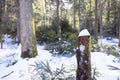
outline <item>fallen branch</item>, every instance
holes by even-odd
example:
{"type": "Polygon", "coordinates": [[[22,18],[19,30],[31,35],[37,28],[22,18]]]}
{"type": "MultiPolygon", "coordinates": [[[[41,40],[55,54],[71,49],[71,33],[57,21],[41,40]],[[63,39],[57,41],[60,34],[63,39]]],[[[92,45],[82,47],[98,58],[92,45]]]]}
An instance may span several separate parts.
{"type": "Polygon", "coordinates": [[[14,71],[11,71],[11,72],[7,74],[0,78],[4,78],[12,74],[14,71]]]}

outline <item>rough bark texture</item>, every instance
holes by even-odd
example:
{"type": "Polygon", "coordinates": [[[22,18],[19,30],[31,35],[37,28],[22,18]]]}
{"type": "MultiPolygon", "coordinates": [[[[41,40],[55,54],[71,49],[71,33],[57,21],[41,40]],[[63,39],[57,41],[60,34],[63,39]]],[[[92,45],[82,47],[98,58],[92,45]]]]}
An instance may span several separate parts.
{"type": "Polygon", "coordinates": [[[91,60],[90,56],[89,45],[89,37],[88,36],[84,36],[83,38],[82,36],[82,42],[78,44],[78,46],[83,45],[85,46],[85,49],[82,53],[79,49],[76,51],[77,55],[76,53],[77,63],[77,69],[76,76],[76,80],[91,80],[91,63],[90,58],[91,60]]]}
{"type": "Polygon", "coordinates": [[[32,18],[32,1],[30,0],[19,0],[20,6],[20,26],[21,40],[21,53],[22,51],[21,57],[26,58],[27,57],[32,58],[30,57],[35,57],[37,54],[36,40],[35,31],[34,22],[32,18]]]}

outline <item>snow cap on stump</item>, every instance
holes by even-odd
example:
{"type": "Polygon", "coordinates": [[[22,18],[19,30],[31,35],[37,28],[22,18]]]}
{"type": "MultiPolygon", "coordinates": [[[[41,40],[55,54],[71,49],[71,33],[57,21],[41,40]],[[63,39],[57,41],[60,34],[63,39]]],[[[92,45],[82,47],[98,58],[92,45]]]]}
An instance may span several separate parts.
{"type": "Polygon", "coordinates": [[[83,29],[79,34],[78,37],[85,36],[90,36],[90,34],[87,29],[83,29]]]}

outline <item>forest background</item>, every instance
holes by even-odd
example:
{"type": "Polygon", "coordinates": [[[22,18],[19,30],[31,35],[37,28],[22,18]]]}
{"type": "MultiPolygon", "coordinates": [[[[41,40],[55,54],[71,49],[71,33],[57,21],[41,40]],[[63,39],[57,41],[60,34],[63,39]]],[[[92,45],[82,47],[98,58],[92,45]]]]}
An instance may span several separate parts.
{"type": "Polygon", "coordinates": [[[29,58],[37,56],[38,52],[37,51],[37,47],[36,40],[38,44],[44,44],[45,42],[45,49],[49,50],[53,55],[59,54],[64,55],[69,54],[69,56],[71,56],[75,54],[77,49],[78,39],[78,33],[82,30],[87,28],[91,35],[91,41],[92,45],[90,45],[91,49],[92,52],[97,51],[105,51],[102,49],[106,49],[108,51],[107,54],[111,54],[118,57],[120,56],[119,53],[113,52],[116,47],[114,44],[112,47],[107,45],[107,46],[102,44],[102,38],[107,37],[108,40],[112,40],[112,38],[116,38],[119,39],[119,42],[116,43],[118,44],[117,48],[120,47],[120,5],[120,0],[0,0],[0,38],[1,48],[4,48],[4,45],[3,45],[5,34],[9,35],[9,37],[13,39],[13,43],[18,43],[18,46],[21,42],[21,57],[24,58],[28,57],[29,58]],[[97,44],[98,42],[98,38],[101,38],[101,45],[97,44]]]}
{"type": "MultiPolygon", "coordinates": [[[[120,0],[34,0],[28,2],[32,4],[32,12],[29,10],[24,13],[26,15],[28,15],[28,13],[32,13],[33,18],[35,24],[34,25],[36,32],[36,38],[38,43],[48,43],[46,44],[53,43],[57,42],[56,43],[60,40],[65,41],[69,41],[67,42],[73,43],[73,45],[77,44],[76,42],[77,36],[79,32],[80,31],[85,28],[88,29],[93,39],[91,40],[97,42],[98,36],[100,36],[100,38],[107,37],[114,37],[119,38],[119,41],[118,46],[120,46],[120,0]]],[[[0,3],[0,39],[1,43],[2,44],[2,35],[5,34],[10,34],[15,40],[15,42],[21,42],[20,36],[20,34],[22,38],[21,32],[22,32],[20,28],[21,22],[20,24],[21,18],[20,10],[24,4],[21,4],[19,0],[1,0],[0,3]]],[[[61,49],[58,51],[62,51],[61,49]]],[[[59,44],[61,44],[61,43],[57,43],[59,44]]],[[[2,49],[2,46],[1,44],[1,47],[2,49]]],[[[50,48],[51,47],[47,48],[50,49],[50,48]]]]}

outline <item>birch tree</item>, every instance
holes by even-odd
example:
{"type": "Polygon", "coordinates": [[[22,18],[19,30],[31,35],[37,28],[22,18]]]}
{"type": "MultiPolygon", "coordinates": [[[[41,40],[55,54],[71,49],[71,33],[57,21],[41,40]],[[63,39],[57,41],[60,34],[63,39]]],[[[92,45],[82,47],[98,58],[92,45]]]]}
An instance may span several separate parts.
{"type": "Polygon", "coordinates": [[[32,15],[32,0],[19,0],[20,6],[20,26],[21,40],[21,57],[25,58],[29,57],[27,58],[35,57],[37,55],[37,51],[36,40],[35,29],[33,20],[32,15]]]}

